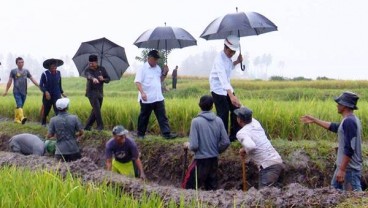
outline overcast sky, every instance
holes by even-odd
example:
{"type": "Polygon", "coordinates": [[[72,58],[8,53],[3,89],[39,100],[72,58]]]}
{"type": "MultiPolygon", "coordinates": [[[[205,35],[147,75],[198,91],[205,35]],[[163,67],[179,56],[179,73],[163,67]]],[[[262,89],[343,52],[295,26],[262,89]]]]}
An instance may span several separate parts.
{"type": "Polygon", "coordinates": [[[278,31],[256,36],[241,38],[242,49],[243,53],[248,53],[250,60],[265,54],[271,54],[273,59],[269,71],[270,75],[275,74],[289,77],[302,76],[314,78],[318,76],[324,76],[342,79],[368,79],[368,32],[366,20],[368,20],[367,5],[364,0],[254,0],[188,0],[184,1],[166,0],[145,1],[99,0],[7,0],[1,2],[0,11],[0,52],[3,56],[1,62],[5,61],[7,54],[11,53],[17,55],[30,55],[42,61],[43,58],[69,56],[71,59],[82,42],[105,37],[125,48],[130,65],[134,68],[138,63],[134,60],[135,56],[140,55],[140,49],[133,45],[134,41],[146,30],[164,25],[184,28],[197,39],[199,45],[175,50],[169,55],[169,68],[179,65],[190,55],[200,54],[207,50],[215,49],[219,51],[223,48],[223,41],[206,41],[199,37],[207,25],[216,18],[235,11],[235,6],[241,11],[254,11],[262,14],[278,25],[278,31]]]}

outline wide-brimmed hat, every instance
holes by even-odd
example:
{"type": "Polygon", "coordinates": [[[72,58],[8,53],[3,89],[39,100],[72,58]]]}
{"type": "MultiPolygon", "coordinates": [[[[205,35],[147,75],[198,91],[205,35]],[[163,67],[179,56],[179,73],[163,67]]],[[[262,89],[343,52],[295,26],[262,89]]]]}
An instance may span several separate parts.
{"type": "Polygon", "coordinates": [[[246,122],[250,122],[252,119],[252,110],[251,110],[248,108],[243,106],[239,108],[234,110],[234,114],[242,120],[246,122]]]}
{"type": "Polygon", "coordinates": [[[56,65],[58,67],[63,65],[65,63],[62,60],[58,59],[50,58],[52,59],[48,59],[43,62],[43,67],[46,69],[50,69],[51,64],[52,65],[56,65]]]}
{"type": "Polygon", "coordinates": [[[347,92],[343,92],[339,97],[334,98],[335,102],[341,105],[345,106],[354,110],[356,110],[358,109],[357,104],[359,98],[356,94],[352,92],[346,91],[347,92]]]}

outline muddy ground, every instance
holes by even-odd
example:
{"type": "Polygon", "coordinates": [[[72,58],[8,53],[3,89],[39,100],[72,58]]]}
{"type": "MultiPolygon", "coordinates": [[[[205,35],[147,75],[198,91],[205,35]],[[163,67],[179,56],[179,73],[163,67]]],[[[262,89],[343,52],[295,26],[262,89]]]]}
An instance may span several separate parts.
{"type": "MultiPolygon", "coordinates": [[[[64,175],[69,171],[74,175],[80,177],[85,181],[103,182],[107,180],[109,183],[118,185],[126,192],[138,198],[144,193],[148,194],[155,193],[162,197],[167,203],[171,200],[179,203],[182,196],[188,204],[192,200],[197,200],[203,205],[211,207],[244,207],[263,207],[267,206],[280,207],[333,207],[351,197],[358,198],[367,196],[366,192],[356,193],[346,193],[335,190],[328,187],[333,166],[326,165],[327,169],[321,170],[318,165],[312,162],[306,153],[300,150],[296,150],[287,155],[283,156],[286,167],[285,173],[279,187],[257,190],[257,169],[252,163],[247,163],[247,180],[248,192],[241,192],[242,176],[240,159],[237,153],[237,148],[230,147],[219,159],[219,191],[198,191],[180,189],[180,183],[183,171],[184,152],[179,141],[160,142],[156,139],[136,141],[142,154],[142,160],[148,180],[144,183],[140,180],[128,178],[104,170],[104,161],[103,156],[104,144],[108,138],[104,139],[91,137],[80,142],[83,159],[67,164],[59,164],[51,157],[25,156],[18,154],[7,152],[7,143],[9,136],[0,134],[0,157],[0,166],[16,166],[34,169],[45,169],[55,170],[64,175]]],[[[326,159],[321,162],[328,164],[333,164],[333,158],[326,159]]],[[[189,162],[193,155],[189,154],[188,158],[189,162]]]]}

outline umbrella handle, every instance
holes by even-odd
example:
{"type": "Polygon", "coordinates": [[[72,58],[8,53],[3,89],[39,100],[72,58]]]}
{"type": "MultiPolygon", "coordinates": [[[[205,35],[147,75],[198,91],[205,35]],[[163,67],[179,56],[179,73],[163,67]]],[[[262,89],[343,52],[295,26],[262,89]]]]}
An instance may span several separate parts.
{"type": "Polygon", "coordinates": [[[242,61],[240,64],[242,72],[243,70],[244,72],[246,68],[245,65],[243,65],[242,61]]]}

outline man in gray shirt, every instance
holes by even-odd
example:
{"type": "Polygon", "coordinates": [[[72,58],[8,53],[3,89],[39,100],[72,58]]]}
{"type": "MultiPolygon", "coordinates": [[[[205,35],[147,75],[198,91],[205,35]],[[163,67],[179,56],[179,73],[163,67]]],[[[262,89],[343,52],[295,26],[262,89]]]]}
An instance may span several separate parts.
{"type": "Polygon", "coordinates": [[[37,136],[32,134],[24,133],[23,134],[19,134],[14,136],[9,140],[9,145],[8,143],[9,149],[13,152],[17,152],[26,155],[30,155],[30,154],[42,156],[46,153],[48,153],[53,154],[55,150],[55,142],[49,140],[43,141],[37,136]]]}
{"type": "Polygon", "coordinates": [[[13,95],[15,99],[16,103],[15,116],[14,122],[24,124],[27,120],[23,113],[23,107],[26,100],[27,92],[27,78],[28,78],[38,87],[40,86],[39,85],[36,80],[35,80],[27,69],[23,69],[24,64],[24,60],[20,57],[18,57],[17,59],[16,57],[16,62],[17,68],[11,70],[8,82],[7,83],[6,89],[3,95],[3,96],[7,96],[8,91],[12,84],[13,79],[14,80],[13,95]]]}
{"type": "Polygon", "coordinates": [[[362,128],[361,123],[357,116],[354,114],[354,110],[358,110],[357,103],[359,98],[355,93],[349,92],[343,92],[339,97],[335,98],[338,113],[342,115],[343,119],[340,123],[329,122],[320,120],[309,115],[302,116],[300,120],[304,123],[313,123],[338,134],[338,149],[336,161],[336,168],[331,183],[332,186],[337,189],[341,189],[349,191],[362,191],[361,183],[362,159],[361,141],[362,139],[362,128]]]}
{"type": "Polygon", "coordinates": [[[213,190],[217,189],[217,180],[218,158],[219,154],[225,151],[230,144],[229,138],[227,134],[222,120],[211,111],[213,107],[213,97],[206,95],[200,98],[199,105],[202,111],[192,120],[189,138],[190,138],[190,142],[184,143],[184,149],[189,149],[195,153],[193,162],[189,166],[182,184],[182,188],[189,189],[196,189],[196,177],[198,180],[198,188],[204,186],[205,190],[213,190]]]}
{"type": "Polygon", "coordinates": [[[56,149],[55,156],[57,160],[68,162],[76,160],[81,158],[80,150],[77,141],[77,137],[83,136],[83,128],[79,119],[76,115],[72,115],[67,112],[70,100],[67,98],[61,98],[56,101],[56,106],[59,112],[57,116],[52,117],[49,124],[48,133],[47,137],[49,138],[56,137],[56,149]]]}

